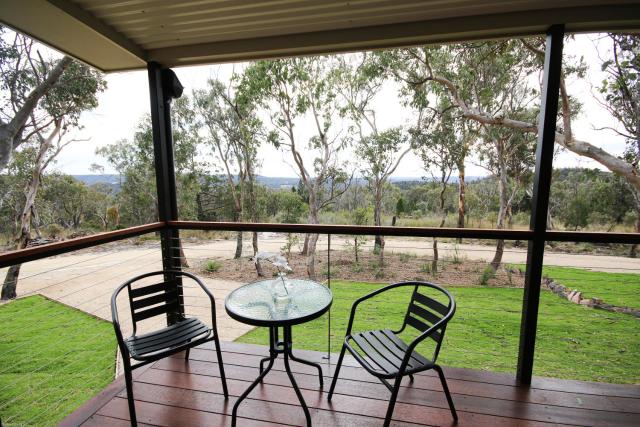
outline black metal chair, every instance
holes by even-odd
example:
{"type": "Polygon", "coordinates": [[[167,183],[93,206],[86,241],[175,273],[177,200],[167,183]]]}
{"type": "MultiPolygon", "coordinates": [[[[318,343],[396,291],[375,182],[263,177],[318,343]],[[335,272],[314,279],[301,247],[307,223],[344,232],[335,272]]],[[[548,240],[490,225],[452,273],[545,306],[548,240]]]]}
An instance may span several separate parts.
{"type": "Polygon", "coordinates": [[[185,351],[185,359],[188,360],[190,348],[211,341],[215,342],[216,352],[225,399],[228,399],[228,393],[216,324],[214,297],[199,278],[189,273],[175,270],[165,270],[142,274],[120,285],[115,291],[111,299],[112,319],[123,362],[131,424],[135,426],[137,422],[132,387],[132,370],[181,351],[185,351]],[[194,282],[203,290],[210,300],[212,321],[212,329],[196,318],[184,316],[182,297],[182,280],[186,278],[194,282]],[[118,318],[117,297],[126,287],[127,288],[133,326],[133,335],[124,339],[118,318]],[[154,332],[136,335],[136,326],[138,322],[160,315],[166,315],[171,324],[154,332]],[[163,280],[155,283],[136,286],[136,282],[152,276],[162,276],[163,280]],[[141,363],[132,364],[130,358],[141,363]]]}
{"type": "Polygon", "coordinates": [[[370,373],[378,378],[391,392],[391,396],[384,423],[385,427],[390,424],[401,381],[404,376],[409,376],[412,383],[414,373],[434,369],[438,374],[453,417],[457,421],[457,414],[442,369],[436,363],[448,321],[452,318],[456,309],[455,300],[448,291],[436,285],[425,282],[401,282],[384,287],[356,300],[352,307],[349,323],[328,396],[329,402],[332,397],[346,350],[370,373]],[[388,329],[364,331],[352,334],[352,329],[357,306],[362,302],[391,289],[405,286],[414,288],[402,326],[397,332],[388,329]],[[426,338],[430,338],[435,341],[435,350],[431,359],[424,357],[415,350],[416,346],[426,338]],[[420,332],[419,336],[408,344],[398,336],[408,325],[420,332]],[[446,305],[419,291],[424,289],[433,290],[447,297],[446,305]],[[392,386],[388,380],[395,379],[392,386]]]}

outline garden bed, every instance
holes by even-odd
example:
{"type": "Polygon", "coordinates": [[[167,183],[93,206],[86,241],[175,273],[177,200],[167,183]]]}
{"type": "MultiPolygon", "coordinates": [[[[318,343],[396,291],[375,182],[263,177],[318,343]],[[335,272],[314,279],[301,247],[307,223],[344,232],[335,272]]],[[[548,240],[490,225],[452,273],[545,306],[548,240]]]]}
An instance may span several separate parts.
{"type": "MultiPolygon", "coordinates": [[[[522,287],[524,282],[522,275],[501,268],[493,275],[487,271],[488,263],[453,257],[446,257],[439,259],[437,271],[433,272],[433,258],[406,253],[385,251],[384,266],[380,267],[378,256],[369,251],[364,251],[359,256],[359,262],[356,263],[353,252],[340,250],[331,250],[330,275],[335,279],[386,283],[407,280],[419,280],[445,284],[453,286],[470,286],[483,285],[495,287],[522,287]]],[[[206,261],[193,265],[192,270],[197,274],[218,279],[226,279],[241,282],[251,282],[259,279],[253,261],[247,257],[237,259],[215,259],[215,271],[207,271],[206,261]]],[[[290,277],[307,278],[307,257],[293,252],[286,256],[293,271],[290,277]]],[[[317,251],[315,261],[317,278],[323,280],[328,276],[327,251],[317,251]]],[[[277,271],[269,262],[262,261],[265,277],[273,277],[277,271]]]]}

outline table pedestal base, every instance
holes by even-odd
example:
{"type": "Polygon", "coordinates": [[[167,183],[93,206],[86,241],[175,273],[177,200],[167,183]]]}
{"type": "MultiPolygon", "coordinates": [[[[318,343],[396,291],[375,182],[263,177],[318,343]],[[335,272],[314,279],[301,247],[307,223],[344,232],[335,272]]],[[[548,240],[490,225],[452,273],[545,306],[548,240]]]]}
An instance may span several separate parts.
{"type": "Polygon", "coordinates": [[[278,336],[278,327],[269,327],[270,341],[269,356],[264,358],[260,362],[260,374],[256,379],[237,400],[234,405],[232,415],[232,427],[236,426],[237,411],[240,404],[249,394],[263,379],[273,366],[275,360],[279,354],[283,354],[284,360],[285,370],[291,382],[296,394],[305,414],[307,426],[311,426],[311,420],[309,411],[299,388],[291,371],[289,359],[294,361],[312,366],[318,369],[320,388],[323,388],[323,378],[321,366],[317,363],[295,357],[292,352],[292,339],[291,326],[283,326],[283,341],[279,341],[278,336]],[[269,362],[265,370],[264,368],[264,362],[269,362]]]}

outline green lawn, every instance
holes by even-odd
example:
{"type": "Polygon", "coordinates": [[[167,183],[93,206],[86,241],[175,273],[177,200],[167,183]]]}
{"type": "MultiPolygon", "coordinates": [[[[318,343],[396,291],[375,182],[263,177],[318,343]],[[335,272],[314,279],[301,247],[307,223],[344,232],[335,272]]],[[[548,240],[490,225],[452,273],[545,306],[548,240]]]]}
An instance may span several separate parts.
{"type": "Polygon", "coordinates": [[[0,411],[3,425],[35,425],[40,426],[55,425],[75,409],[100,391],[113,380],[116,343],[112,325],[108,323],[39,296],[33,296],[12,302],[0,308],[0,324],[2,328],[0,343],[0,411]]]}
{"type": "Polygon", "coordinates": [[[563,286],[583,292],[583,296],[589,298],[594,297],[601,298],[607,303],[619,306],[625,306],[635,308],[640,308],[640,275],[629,273],[615,273],[597,272],[574,268],[558,267],[548,266],[543,268],[543,275],[552,278],[563,286]]]}
{"type": "MultiPolygon", "coordinates": [[[[538,338],[536,350],[535,375],[552,377],[620,383],[640,383],[640,321],[632,316],[592,309],[570,303],[549,292],[543,292],[541,297],[538,338]]],[[[516,367],[523,290],[518,288],[454,287],[449,289],[454,295],[458,305],[458,310],[448,329],[439,360],[444,365],[514,373],[516,367]]],[[[397,327],[406,309],[409,296],[405,291],[395,291],[363,304],[354,329],[374,329],[380,327],[397,327]]],[[[334,301],[331,311],[331,352],[339,352],[351,306],[355,299],[381,286],[377,284],[332,281],[334,301]]],[[[294,347],[322,351],[327,351],[327,315],[320,319],[294,327],[294,347]]],[[[240,337],[237,341],[267,345],[269,340],[266,328],[258,328],[240,337]]],[[[421,353],[430,354],[430,348],[420,348],[421,353]]]]}

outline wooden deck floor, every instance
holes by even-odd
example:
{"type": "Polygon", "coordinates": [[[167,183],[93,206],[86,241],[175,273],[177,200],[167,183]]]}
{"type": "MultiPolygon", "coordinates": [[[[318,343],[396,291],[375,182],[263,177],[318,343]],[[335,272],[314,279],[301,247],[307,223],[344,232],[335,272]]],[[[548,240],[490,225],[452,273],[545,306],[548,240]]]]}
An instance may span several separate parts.
{"type": "MultiPolygon", "coordinates": [[[[466,369],[450,368],[444,370],[460,417],[458,426],[539,426],[564,425],[640,426],[640,386],[627,386],[541,378],[535,378],[531,388],[516,387],[513,376],[466,369]]],[[[256,377],[260,358],[268,353],[266,347],[223,342],[223,357],[230,395],[228,403],[222,396],[215,355],[210,344],[191,351],[191,359],[186,363],[180,354],[137,370],[134,388],[139,425],[178,426],[231,425],[231,410],[236,399],[256,377]]],[[[317,374],[311,367],[292,362],[292,368],[312,415],[313,425],[381,426],[389,395],[388,390],[347,357],[332,403],[327,402],[325,393],[319,391],[317,374]]],[[[240,407],[238,425],[303,425],[305,418],[279,358],[273,370],[267,375],[264,385],[258,386],[240,407]]],[[[413,384],[400,391],[394,414],[395,425],[454,425],[437,377],[431,372],[417,375],[413,384]]],[[[106,426],[128,426],[128,411],[123,379],[119,378],[99,395],[65,419],[61,425],[106,426]]],[[[327,389],[334,369],[323,358],[324,353],[304,351],[293,352],[308,359],[324,363],[325,389],[327,389]]]]}

